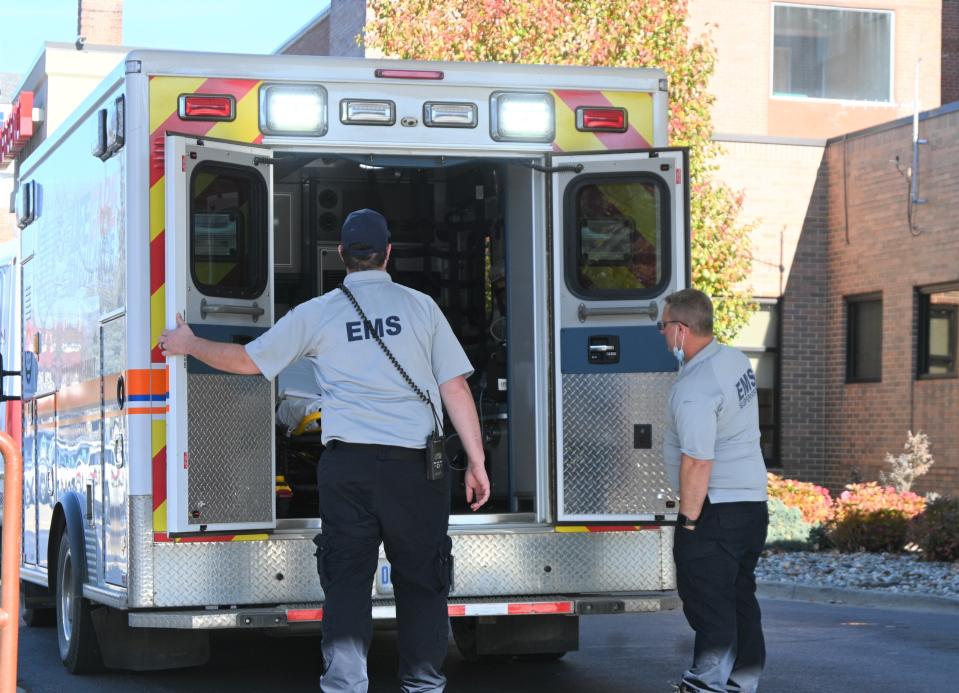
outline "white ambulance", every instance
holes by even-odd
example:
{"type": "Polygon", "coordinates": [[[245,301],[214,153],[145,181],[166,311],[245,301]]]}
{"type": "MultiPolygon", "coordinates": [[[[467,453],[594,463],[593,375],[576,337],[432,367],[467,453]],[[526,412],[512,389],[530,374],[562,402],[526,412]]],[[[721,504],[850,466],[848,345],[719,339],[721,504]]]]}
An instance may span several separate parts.
{"type": "MultiPolygon", "coordinates": [[[[480,415],[492,487],[491,501],[476,515],[463,502],[462,473],[451,473],[454,574],[449,609],[454,639],[465,656],[510,655],[555,659],[578,647],[579,616],[675,608],[672,532],[678,503],[662,469],[665,398],[677,368],[655,326],[666,295],[689,284],[687,151],[667,146],[667,83],[661,70],[502,65],[139,51],[130,53],[65,124],[18,162],[16,213],[20,228],[24,488],[23,595],[29,623],[56,620],[61,658],[73,673],[109,666],[139,669],[195,664],[207,656],[210,629],[305,629],[322,624],[323,601],[312,540],[319,530],[315,472],[322,459],[322,404],[315,384],[294,366],[276,380],[219,373],[189,359],[162,357],[157,339],[181,312],[198,335],[243,344],[256,337],[293,306],[336,287],[345,274],[336,251],[341,221],[354,208],[376,208],[389,219],[394,249],[389,270],[396,281],[434,296],[477,369],[470,381],[480,415]]],[[[384,558],[371,582],[375,619],[395,618],[389,567],[384,558]]],[[[454,463],[463,455],[453,435],[446,450],[454,463]]]]}

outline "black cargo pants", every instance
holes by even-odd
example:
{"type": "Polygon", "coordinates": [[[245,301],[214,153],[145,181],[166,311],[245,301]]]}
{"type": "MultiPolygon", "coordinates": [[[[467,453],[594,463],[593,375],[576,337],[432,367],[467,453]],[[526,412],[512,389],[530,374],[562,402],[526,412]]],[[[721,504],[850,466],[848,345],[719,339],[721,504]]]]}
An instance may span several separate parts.
{"type": "Polygon", "coordinates": [[[388,446],[334,442],[324,451],[318,469],[319,500],[322,531],[316,538],[318,571],[325,596],[322,643],[325,668],[320,681],[323,693],[366,693],[368,685],[366,658],[372,635],[372,580],[377,567],[379,545],[382,540],[391,569],[397,613],[400,689],[405,693],[443,692],[446,680],[441,670],[448,646],[449,628],[447,604],[451,575],[451,541],[447,535],[450,506],[449,480],[430,481],[426,480],[424,451],[388,446]]]}
{"type": "Polygon", "coordinates": [[[683,676],[684,691],[752,693],[756,691],[765,660],[765,649],[760,610],[755,594],[755,568],[766,539],[768,515],[766,502],[709,503],[708,499],[694,529],[676,528],[673,548],[678,589],[687,621],[695,632],[693,665],[683,676]]]}

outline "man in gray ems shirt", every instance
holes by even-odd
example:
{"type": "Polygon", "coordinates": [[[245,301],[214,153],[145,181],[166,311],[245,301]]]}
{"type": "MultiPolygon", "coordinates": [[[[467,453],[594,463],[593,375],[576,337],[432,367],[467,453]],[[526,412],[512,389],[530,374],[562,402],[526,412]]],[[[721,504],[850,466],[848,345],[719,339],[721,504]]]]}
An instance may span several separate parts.
{"type": "Polygon", "coordinates": [[[448,478],[428,479],[425,449],[428,435],[442,426],[442,401],[467,453],[466,498],[475,511],[487,501],[490,493],[479,424],[472,395],[465,378],[472,373],[471,365],[436,303],[424,294],[393,283],[385,269],[391,250],[386,218],[371,209],[352,212],[344,222],[339,249],[348,271],[344,284],[367,316],[365,322],[342,290],[335,290],[294,308],[265,333],[244,347],[197,338],[179,316],[177,329],[164,331],[159,343],[165,355],[190,355],[219,370],[274,378],[284,367],[301,358],[312,363],[323,397],[322,441],[326,447],[317,470],[322,531],[316,538],[318,569],[324,593],[322,690],[327,693],[364,693],[368,687],[366,656],[372,638],[371,587],[381,540],[391,563],[398,624],[401,690],[405,693],[432,693],[446,689],[442,666],[448,646],[448,597],[452,567],[448,529],[451,490],[448,478]],[[423,402],[381,349],[375,337],[379,337],[431,404],[423,402]]]}
{"type": "Polygon", "coordinates": [[[674,540],[677,586],[687,621],[696,633],[692,667],[684,673],[680,692],[756,692],[765,657],[760,608],[755,596],[755,567],[765,542],[768,521],[766,472],[760,446],[756,380],[747,358],[740,351],[720,344],[713,338],[713,312],[710,298],[696,289],[685,289],[667,297],[660,330],[680,364],[679,376],[670,393],[664,445],[665,466],[672,486],[680,495],[679,521],[674,540]]]}

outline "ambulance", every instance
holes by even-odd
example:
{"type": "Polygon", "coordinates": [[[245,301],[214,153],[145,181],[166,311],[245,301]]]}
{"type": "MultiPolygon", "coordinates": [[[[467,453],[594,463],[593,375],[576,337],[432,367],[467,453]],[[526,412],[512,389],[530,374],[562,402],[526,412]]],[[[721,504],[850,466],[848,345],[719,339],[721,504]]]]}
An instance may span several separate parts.
{"type": "MultiPolygon", "coordinates": [[[[22,590],[28,624],[56,623],[60,656],[71,673],[110,667],[145,669],[192,665],[206,660],[213,629],[321,630],[323,600],[312,539],[320,530],[315,469],[323,463],[321,389],[299,363],[274,380],[222,373],[184,357],[163,358],[157,340],[179,313],[203,337],[245,345],[294,306],[335,288],[346,273],[336,250],[342,220],[352,209],[373,208],[387,216],[392,234],[391,277],[436,299],[476,369],[469,380],[480,417],[493,498],[476,514],[464,502],[461,446],[450,426],[445,450],[451,463],[453,580],[449,611],[455,644],[469,660],[503,656],[553,660],[578,647],[580,616],[658,611],[677,606],[671,549],[678,502],[662,463],[666,400],[677,366],[656,327],[666,296],[690,283],[688,151],[668,146],[668,81],[660,70],[135,51],[130,53],[61,127],[18,159],[14,205],[19,228],[23,489],[22,590]]],[[[389,564],[383,556],[370,585],[375,620],[395,619],[389,564]]]]}

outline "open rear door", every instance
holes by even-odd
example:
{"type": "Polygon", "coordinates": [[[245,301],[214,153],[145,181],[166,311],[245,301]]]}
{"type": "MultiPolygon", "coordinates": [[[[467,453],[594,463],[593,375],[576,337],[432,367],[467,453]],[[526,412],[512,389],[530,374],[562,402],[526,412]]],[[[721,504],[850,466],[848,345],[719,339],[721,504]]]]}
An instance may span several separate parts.
{"type": "Polygon", "coordinates": [[[666,479],[662,455],[667,396],[678,367],[657,328],[665,296],[688,285],[688,232],[687,151],[680,148],[635,152],[610,152],[553,156],[552,161],[554,272],[557,521],[570,523],[595,522],[631,523],[661,521],[676,513],[676,499],[666,479]]]}
{"type": "MultiPolygon", "coordinates": [[[[270,327],[273,321],[272,274],[272,161],[269,150],[168,134],[165,148],[166,202],[166,324],[173,327],[177,314],[184,315],[197,336],[244,345],[270,327]]],[[[173,357],[169,359],[168,469],[168,525],[170,533],[254,530],[275,527],[274,399],[272,383],[261,376],[240,376],[213,370],[193,358],[173,357]]]]}

